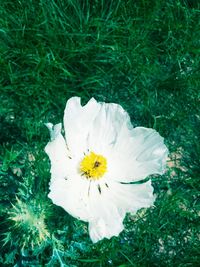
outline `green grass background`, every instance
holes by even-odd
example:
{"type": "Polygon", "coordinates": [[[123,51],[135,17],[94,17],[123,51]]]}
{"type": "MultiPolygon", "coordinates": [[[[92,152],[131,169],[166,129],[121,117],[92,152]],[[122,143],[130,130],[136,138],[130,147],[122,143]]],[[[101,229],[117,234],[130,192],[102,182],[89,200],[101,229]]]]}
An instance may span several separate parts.
{"type": "Polygon", "coordinates": [[[71,266],[116,266],[120,267],[141,266],[182,266],[187,267],[200,266],[200,202],[199,133],[200,117],[199,110],[200,98],[199,94],[200,78],[199,74],[200,58],[200,3],[196,0],[114,0],[14,0],[0,0],[0,139],[1,145],[0,161],[0,232],[1,250],[0,261],[2,266],[71,266]],[[117,237],[92,244],[89,238],[86,224],[71,217],[61,208],[53,205],[47,197],[50,177],[48,156],[44,153],[44,148],[49,139],[48,130],[44,127],[45,122],[57,123],[62,121],[66,101],[72,96],[81,96],[83,105],[93,96],[99,101],[119,103],[127,110],[134,125],[154,128],[163,136],[170,151],[169,166],[165,175],[153,177],[153,183],[157,199],[154,207],[140,210],[135,216],[127,215],[125,222],[125,230],[117,237]]]}

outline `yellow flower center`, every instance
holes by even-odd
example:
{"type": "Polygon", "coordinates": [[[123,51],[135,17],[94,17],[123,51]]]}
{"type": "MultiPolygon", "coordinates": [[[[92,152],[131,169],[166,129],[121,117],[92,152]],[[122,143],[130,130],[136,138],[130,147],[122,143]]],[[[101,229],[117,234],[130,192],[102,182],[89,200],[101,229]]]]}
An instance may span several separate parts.
{"type": "Polygon", "coordinates": [[[101,178],[107,170],[107,160],[102,155],[98,155],[93,152],[90,152],[90,154],[86,155],[83,159],[80,164],[80,172],[88,178],[93,180],[97,180],[101,178]]]}

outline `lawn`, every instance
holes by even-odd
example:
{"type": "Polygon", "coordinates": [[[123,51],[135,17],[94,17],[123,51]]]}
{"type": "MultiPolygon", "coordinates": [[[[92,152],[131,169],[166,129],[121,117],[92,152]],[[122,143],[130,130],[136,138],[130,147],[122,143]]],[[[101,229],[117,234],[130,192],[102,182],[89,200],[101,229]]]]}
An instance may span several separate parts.
{"type": "Polygon", "coordinates": [[[199,72],[200,60],[200,2],[193,0],[94,0],[0,0],[0,96],[1,100],[0,113],[0,239],[1,247],[0,262],[1,266],[27,267],[38,266],[54,267],[58,266],[125,267],[163,267],[187,267],[200,266],[200,145],[199,141],[200,119],[199,107],[200,101],[200,76],[199,72]],[[80,96],[83,104],[93,97],[98,101],[120,104],[129,114],[133,125],[154,128],[164,137],[169,153],[166,172],[163,176],[153,175],[152,179],[156,200],[152,207],[139,210],[135,215],[127,214],[124,223],[125,229],[119,236],[93,244],[88,235],[87,223],[75,219],[60,207],[54,205],[48,197],[50,176],[50,161],[43,149],[49,140],[49,133],[44,124],[48,122],[57,123],[62,122],[66,101],[73,96],[80,96]]]}

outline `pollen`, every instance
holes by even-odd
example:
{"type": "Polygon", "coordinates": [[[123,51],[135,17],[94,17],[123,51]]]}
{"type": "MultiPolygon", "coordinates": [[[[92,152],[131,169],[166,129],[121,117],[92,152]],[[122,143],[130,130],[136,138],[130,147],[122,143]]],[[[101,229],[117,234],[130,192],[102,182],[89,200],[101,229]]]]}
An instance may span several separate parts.
{"type": "Polygon", "coordinates": [[[95,154],[94,152],[90,152],[89,154],[84,157],[80,164],[80,171],[82,175],[83,175],[87,178],[93,180],[97,180],[99,179],[106,173],[107,169],[107,162],[106,158],[101,155],[95,154]]]}

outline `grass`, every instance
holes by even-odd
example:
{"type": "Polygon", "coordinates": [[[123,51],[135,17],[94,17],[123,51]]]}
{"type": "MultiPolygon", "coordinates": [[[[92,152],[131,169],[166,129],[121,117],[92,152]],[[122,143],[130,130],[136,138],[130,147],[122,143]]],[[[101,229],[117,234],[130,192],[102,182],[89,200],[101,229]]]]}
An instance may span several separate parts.
{"type": "Polygon", "coordinates": [[[0,10],[0,63],[1,67],[0,84],[1,99],[0,116],[1,163],[0,170],[1,187],[0,192],[1,242],[2,246],[0,260],[2,266],[116,266],[120,267],[139,266],[178,266],[182,267],[199,266],[200,257],[199,250],[200,246],[199,235],[200,226],[199,219],[200,212],[199,191],[200,187],[199,154],[200,150],[199,139],[199,88],[200,84],[199,71],[200,62],[199,53],[200,24],[199,20],[200,6],[198,1],[180,0],[154,1],[86,0],[39,0],[1,1],[0,10]],[[157,199],[154,207],[140,210],[135,216],[127,215],[125,222],[125,230],[116,238],[105,240],[93,245],[89,239],[86,224],[71,217],[59,207],[53,205],[47,197],[50,175],[49,171],[50,165],[44,147],[49,139],[48,132],[44,125],[45,122],[57,123],[62,121],[66,100],[75,95],[81,97],[84,104],[93,96],[99,101],[120,103],[128,112],[134,125],[154,128],[163,136],[170,151],[170,158],[168,169],[163,177],[152,177],[157,199]],[[41,222],[40,227],[37,223],[38,217],[41,222]]]}

